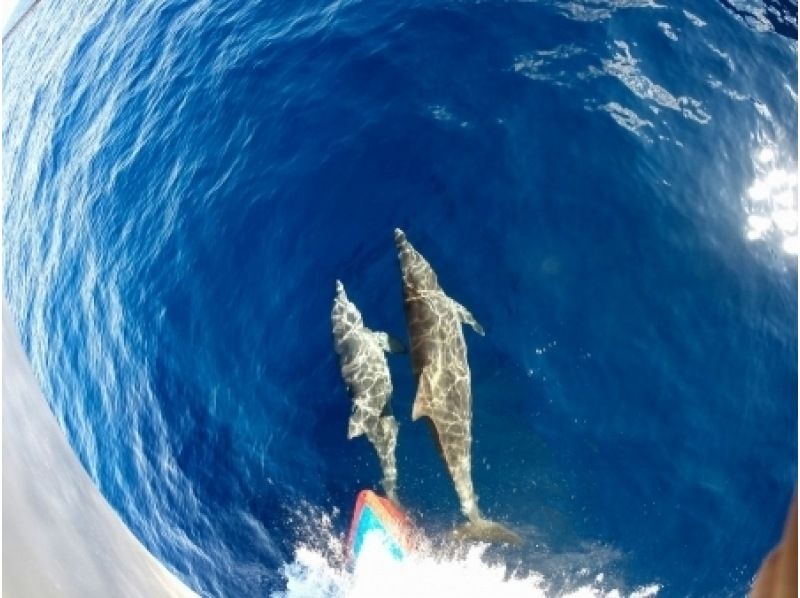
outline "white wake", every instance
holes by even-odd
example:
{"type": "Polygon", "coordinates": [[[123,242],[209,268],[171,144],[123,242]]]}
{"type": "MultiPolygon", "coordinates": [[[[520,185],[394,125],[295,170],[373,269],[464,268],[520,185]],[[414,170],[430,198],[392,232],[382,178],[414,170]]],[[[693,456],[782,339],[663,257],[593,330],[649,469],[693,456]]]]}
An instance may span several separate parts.
{"type": "Polygon", "coordinates": [[[393,557],[378,535],[367,535],[356,566],[348,565],[344,554],[343,539],[331,533],[329,519],[325,517],[319,528],[321,533],[312,544],[300,544],[296,549],[293,561],[283,567],[286,590],[274,594],[274,598],[373,598],[377,596],[388,598],[410,597],[463,598],[469,596],[488,596],[499,598],[619,598],[645,598],[658,595],[661,586],[653,584],[638,588],[627,594],[619,589],[605,586],[603,572],[592,574],[582,570],[583,583],[571,584],[573,588],[565,591],[552,590],[553,585],[544,575],[537,573],[518,574],[501,564],[490,564],[486,560],[487,545],[474,545],[458,556],[440,556],[430,549],[423,549],[401,561],[393,557]]]}

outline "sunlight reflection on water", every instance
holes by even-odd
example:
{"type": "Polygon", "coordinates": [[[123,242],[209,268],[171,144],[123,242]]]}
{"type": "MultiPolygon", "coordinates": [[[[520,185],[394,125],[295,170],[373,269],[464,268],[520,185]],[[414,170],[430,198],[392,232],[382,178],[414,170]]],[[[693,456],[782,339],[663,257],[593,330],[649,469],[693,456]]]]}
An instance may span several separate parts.
{"type": "Polygon", "coordinates": [[[744,202],[747,215],[746,226],[746,236],[750,241],[764,240],[777,242],[786,254],[797,255],[800,248],[798,237],[797,191],[797,165],[790,164],[782,157],[778,147],[774,143],[766,142],[754,153],[755,178],[746,192],[744,202]]]}

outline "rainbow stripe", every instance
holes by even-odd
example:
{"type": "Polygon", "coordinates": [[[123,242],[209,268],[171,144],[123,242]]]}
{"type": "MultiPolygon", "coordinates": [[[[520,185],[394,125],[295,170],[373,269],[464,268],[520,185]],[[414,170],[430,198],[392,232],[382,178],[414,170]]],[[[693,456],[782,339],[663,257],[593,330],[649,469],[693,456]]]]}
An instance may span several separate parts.
{"type": "Polygon", "coordinates": [[[363,546],[365,537],[371,533],[377,533],[381,535],[392,556],[399,560],[403,559],[413,548],[411,523],[401,509],[389,499],[381,497],[369,490],[362,490],[358,495],[347,542],[348,550],[353,560],[357,560],[363,546]]]}

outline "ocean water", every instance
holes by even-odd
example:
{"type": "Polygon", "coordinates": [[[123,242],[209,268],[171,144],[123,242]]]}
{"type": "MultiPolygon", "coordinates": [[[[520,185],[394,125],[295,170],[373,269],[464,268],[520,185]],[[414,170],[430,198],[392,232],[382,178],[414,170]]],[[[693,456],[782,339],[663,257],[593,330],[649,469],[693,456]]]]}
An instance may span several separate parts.
{"type": "MultiPolygon", "coordinates": [[[[792,0],[544,0],[536,2],[39,2],[3,42],[3,177],[4,291],[45,395],[86,470],[131,530],[167,567],[203,596],[342,595],[355,586],[337,558],[356,492],[380,481],[377,459],[365,439],[346,441],[349,406],[332,345],[329,316],[336,278],[342,279],[369,326],[405,337],[400,281],[391,230],[399,225],[436,269],[444,289],[473,312],[488,334],[466,333],[473,378],[474,477],[483,510],[525,536],[518,549],[479,548],[449,560],[433,556],[399,575],[456,578],[470,571],[500,593],[517,596],[519,578],[530,582],[532,595],[734,596],[744,594],[764,554],[778,539],[797,477],[797,6],[792,0]]],[[[426,425],[409,421],[414,383],[406,356],[391,356],[398,422],[399,497],[432,538],[459,521],[457,501],[426,425]]]]}

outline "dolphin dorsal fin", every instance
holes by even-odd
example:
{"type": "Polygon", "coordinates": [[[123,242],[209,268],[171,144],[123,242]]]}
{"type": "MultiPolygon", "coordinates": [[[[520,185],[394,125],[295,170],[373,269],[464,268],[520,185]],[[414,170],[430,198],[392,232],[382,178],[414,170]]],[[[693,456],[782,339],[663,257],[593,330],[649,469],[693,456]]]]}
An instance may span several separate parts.
{"type": "Polygon", "coordinates": [[[415,421],[421,417],[430,417],[432,413],[432,402],[433,398],[431,390],[432,386],[430,376],[430,367],[427,366],[423,369],[419,379],[416,396],[412,408],[412,421],[415,421]]]}

